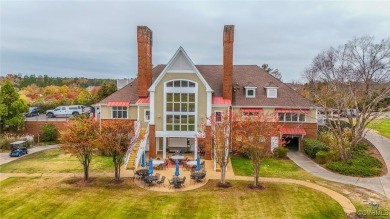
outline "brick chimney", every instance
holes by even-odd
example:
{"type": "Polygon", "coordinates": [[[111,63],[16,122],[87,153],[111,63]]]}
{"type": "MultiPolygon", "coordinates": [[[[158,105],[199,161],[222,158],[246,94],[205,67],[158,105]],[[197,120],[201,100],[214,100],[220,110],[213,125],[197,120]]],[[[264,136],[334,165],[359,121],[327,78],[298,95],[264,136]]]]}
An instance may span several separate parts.
{"type": "Polygon", "coordinates": [[[233,74],[233,53],[234,31],[234,25],[226,25],[224,26],[223,39],[223,98],[226,99],[232,100],[232,96],[233,74]]]}
{"type": "Polygon", "coordinates": [[[137,29],[138,54],[138,97],[148,97],[148,90],[152,83],[152,31],[146,26],[138,26],[137,29]]]}

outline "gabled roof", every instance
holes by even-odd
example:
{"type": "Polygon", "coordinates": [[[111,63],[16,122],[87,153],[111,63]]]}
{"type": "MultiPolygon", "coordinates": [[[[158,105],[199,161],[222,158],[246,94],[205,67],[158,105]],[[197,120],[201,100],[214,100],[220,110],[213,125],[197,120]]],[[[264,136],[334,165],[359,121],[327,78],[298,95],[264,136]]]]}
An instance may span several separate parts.
{"type": "MultiPolygon", "coordinates": [[[[290,87],[269,74],[257,65],[233,65],[233,86],[235,91],[233,95],[233,106],[244,107],[264,107],[287,108],[295,108],[299,109],[304,108],[312,108],[317,107],[312,102],[302,96],[290,87]],[[271,82],[278,87],[278,98],[267,98],[265,89],[263,88],[270,82],[271,82]],[[244,87],[249,83],[255,87],[257,87],[256,92],[256,98],[246,98],[244,87]]],[[[222,97],[222,91],[223,65],[195,65],[196,68],[213,91],[213,97],[222,97]]],[[[106,104],[110,101],[128,101],[135,104],[138,100],[137,87],[138,80],[136,79],[121,89],[99,102],[98,104],[106,104]]],[[[153,68],[153,76],[152,81],[155,83],[167,65],[158,65],[153,68]]]]}
{"type": "Polygon", "coordinates": [[[159,83],[166,73],[178,73],[182,74],[187,73],[195,73],[199,78],[202,82],[206,88],[206,91],[211,92],[212,92],[212,89],[203,77],[185,51],[182,47],[179,47],[179,48],[161,73],[153,83],[149,89],[149,91],[154,91],[158,83],[159,83]]]}

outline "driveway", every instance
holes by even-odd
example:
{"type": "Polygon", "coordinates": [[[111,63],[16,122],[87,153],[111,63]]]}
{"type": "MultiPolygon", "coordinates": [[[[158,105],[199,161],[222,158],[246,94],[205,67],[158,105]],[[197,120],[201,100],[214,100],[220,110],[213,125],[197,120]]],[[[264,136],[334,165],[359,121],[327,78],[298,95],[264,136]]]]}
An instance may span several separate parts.
{"type": "MultiPolygon", "coordinates": [[[[28,155],[24,155],[20,157],[11,157],[10,158],[9,153],[0,153],[0,165],[11,162],[12,161],[19,159],[28,155]]],[[[46,146],[39,146],[28,149],[29,153],[30,154],[45,150],[55,148],[59,146],[57,145],[48,145],[46,146]]]]}
{"type": "Polygon", "coordinates": [[[388,171],[386,175],[379,177],[373,177],[367,178],[346,176],[334,173],[322,167],[310,159],[305,155],[299,152],[288,152],[288,157],[299,166],[308,172],[314,175],[327,180],[338,182],[346,184],[350,184],[358,186],[372,190],[377,192],[390,198],[390,139],[384,137],[374,131],[370,131],[366,133],[366,137],[378,150],[381,154],[386,164],[388,171]]]}

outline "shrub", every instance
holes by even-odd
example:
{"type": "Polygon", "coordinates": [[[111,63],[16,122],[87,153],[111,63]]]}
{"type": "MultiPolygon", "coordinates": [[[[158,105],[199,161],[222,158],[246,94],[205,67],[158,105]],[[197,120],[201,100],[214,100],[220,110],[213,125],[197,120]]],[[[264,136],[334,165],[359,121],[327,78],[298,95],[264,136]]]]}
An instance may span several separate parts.
{"type": "Polygon", "coordinates": [[[324,164],[328,162],[329,158],[329,152],[324,151],[320,151],[316,153],[316,159],[317,163],[322,164],[324,164]]]}
{"type": "Polygon", "coordinates": [[[278,158],[286,158],[287,156],[288,149],[284,147],[278,147],[274,149],[273,152],[275,157],[278,158]]]}
{"type": "Polygon", "coordinates": [[[52,141],[56,141],[58,137],[58,131],[54,124],[45,124],[41,129],[41,141],[47,142],[52,141]]]}
{"type": "Polygon", "coordinates": [[[322,151],[328,151],[329,149],[324,143],[319,141],[315,139],[305,139],[304,142],[303,148],[306,154],[313,159],[317,157],[316,156],[317,152],[322,151]]]}

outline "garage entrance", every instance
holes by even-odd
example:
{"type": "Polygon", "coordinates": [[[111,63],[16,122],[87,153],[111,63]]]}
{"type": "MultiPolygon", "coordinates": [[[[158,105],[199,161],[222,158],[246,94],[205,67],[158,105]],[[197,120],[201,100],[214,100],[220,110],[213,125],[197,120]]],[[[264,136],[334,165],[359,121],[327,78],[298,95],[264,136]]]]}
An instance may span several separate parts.
{"type": "Polygon", "coordinates": [[[299,151],[299,137],[285,137],[282,139],[286,142],[287,142],[285,146],[289,151],[299,151]]]}

